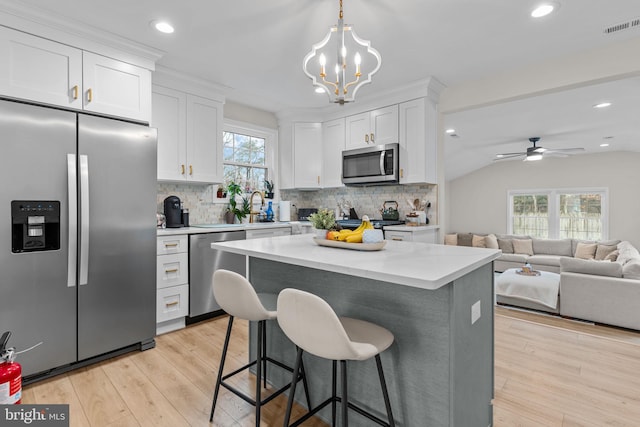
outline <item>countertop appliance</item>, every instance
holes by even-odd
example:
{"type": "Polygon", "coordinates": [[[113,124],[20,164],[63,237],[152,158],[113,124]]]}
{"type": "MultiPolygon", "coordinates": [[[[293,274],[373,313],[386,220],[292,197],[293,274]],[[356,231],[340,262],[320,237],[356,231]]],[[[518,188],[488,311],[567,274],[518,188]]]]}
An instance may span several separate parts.
{"type": "Polygon", "coordinates": [[[299,208],[298,210],[297,208],[298,220],[301,221],[309,221],[309,215],[319,212],[317,208],[299,208]]]}
{"type": "Polygon", "coordinates": [[[399,143],[393,143],[366,147],[357,149],[345,150],[342,153],[342,182],[346,185],[372,185],[395,184],[399,183],[399,143]]]}
{"type": "Polygon", "coordinates": [[[166,218],[166,228],[178,228],[183,227],[182,213],[182,209],[181,200],[176,196],[169,196],[164,199],[164,214],[166,218]]]}
{"type": "Polygon", "coordinates": [[[212,292],[212,280],[213,272],[218,269],[227,269],[246,276],[246,257],[228,252],[211,249],[211,243],[246,239],[246,231],[231,231],[227,232],[196,234],[189,235],[190,250],[189,255],[189,316],[188,323],[199,320],[194,318],[221,310],[216,302],[212,292]]]}
{"type": "Polygon", "coordinates": [[[156,130],[146,126],[74,112],[10,101],[0,100],[0,143],[5,161],[0,169],[0,205],[4,214],[0,223],[0,263],[2,274],[0,281],[0,325],[13,333],[12,343],[20,351],[42,342],[39,346],[19,356],[25,383],[117,354],[130,350],[151,348],[155,345],[156,255],[156,130]]]}

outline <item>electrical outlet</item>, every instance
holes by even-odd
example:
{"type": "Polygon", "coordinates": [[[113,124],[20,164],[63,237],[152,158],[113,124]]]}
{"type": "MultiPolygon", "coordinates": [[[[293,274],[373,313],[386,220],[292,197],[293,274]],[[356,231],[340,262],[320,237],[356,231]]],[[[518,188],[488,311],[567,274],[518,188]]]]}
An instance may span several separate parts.
{"type": "Polygon", "coordinates": [[[471,323],[474,324],[481,316],[481,301],[479,300],[471,306],[471,323]]]}

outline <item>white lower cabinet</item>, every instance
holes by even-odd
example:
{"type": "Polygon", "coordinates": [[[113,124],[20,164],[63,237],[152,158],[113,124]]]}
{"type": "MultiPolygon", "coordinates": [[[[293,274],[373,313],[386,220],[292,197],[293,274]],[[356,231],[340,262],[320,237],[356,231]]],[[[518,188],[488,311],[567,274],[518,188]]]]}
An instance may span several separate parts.
{"type": "Polygon", "coordinates": [[[188,262],[188,235],[176,235],[174,236],[163,236],[157,238],[157,270],[156,333],[160,334],[183,328],[185,324],[185,318],[188,314],[189,305],[188,262]]]}
{"type": "Polygon", "coordinates": [[[385,240],[404,241],[418,242],[427,243],[437,243],[437,235],[438,229],[434,228],[424,229],[418,229],[411,231],[385,230],[384,231],[385,240]]]}

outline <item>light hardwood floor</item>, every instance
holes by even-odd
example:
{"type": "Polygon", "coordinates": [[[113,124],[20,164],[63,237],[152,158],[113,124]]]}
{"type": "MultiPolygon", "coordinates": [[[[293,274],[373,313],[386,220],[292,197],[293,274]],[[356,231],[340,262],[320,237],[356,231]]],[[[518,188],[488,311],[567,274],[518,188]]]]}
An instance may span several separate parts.
{"type": "MultiPolygon", "coordinates": [[[[580,323],[554,317],[516,311],[498,307],[496,313],[494,426],[563,426],[640,426],[640,333],[580,323]]],[[[71,425],[81,427],[110,426],[208,426],[233,427],[253,425],[253,407],[222,388],[214,424],[208,422],[212,393],[227,322],[227,317],[201,323],[179,331],[157,337],[157,347],[151,351],[133,353],[25,387],[23,403],[70,403],[71,425]]],[[[236,322],[225,372],[243,364],[247,356],[247,323],[236,322]]],[[[286,400],[282,395],[264,407],[262,426],[281,426],[286,400]]],[[[246,374],[238,377],[236,386],[253,391],[253,376],[246,374]]],[[[327,426],[319,420],[312,419],[305,426],[327,426]]],[[[419,420],[414,420],[411,427],[423,427],[419,420]]],[[[298,406],[293,414],[296,418],[302,409],[298,406]]]]}

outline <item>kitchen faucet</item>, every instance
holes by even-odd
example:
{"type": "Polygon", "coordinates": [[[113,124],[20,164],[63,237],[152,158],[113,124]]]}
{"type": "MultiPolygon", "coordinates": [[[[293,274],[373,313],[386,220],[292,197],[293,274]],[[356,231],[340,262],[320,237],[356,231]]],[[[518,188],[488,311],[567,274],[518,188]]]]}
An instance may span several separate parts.
{"type": "Polygon", "coordinates": [[[254,216],[259,214],[261,212],[257,211],[253,211],[253,198],[256,194],[260,195],[261,201],[261,208],[264,208],[265,202],[264,196],[263,196],[262,192],[258,191],[254,191],[251,195],[249,200],[250,208],[250,215],[249,222],[252,223],[254,222],[254,216]]]}

